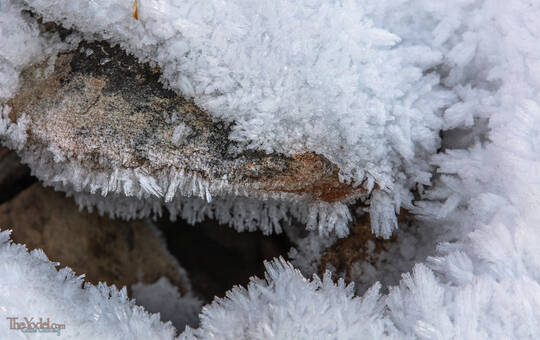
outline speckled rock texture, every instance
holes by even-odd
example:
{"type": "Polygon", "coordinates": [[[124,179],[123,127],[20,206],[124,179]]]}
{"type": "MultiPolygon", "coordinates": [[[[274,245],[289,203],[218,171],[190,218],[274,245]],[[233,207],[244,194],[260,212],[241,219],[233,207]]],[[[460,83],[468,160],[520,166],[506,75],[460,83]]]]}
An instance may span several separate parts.
{"type": "Polygon", "coordinates": [[[306,153],[294,157],[250,151],[237,153],[234,143],[228,140],[229,126],[212,120],[210,116],[190,102],[159,84],[160,70],[147,64],[141,64],[133,57],[126,54],[118,47],[112,47],[104,42],[83,43],[74,51],[57,56],[52,69],[47,61],[28,69],[23,73],[24,84],[18,95],[7,103],[11,108],[10,117],[14,123],[24,113],[30,118],[29,133],[31,142],[46,147],[54,144],[63,153],[79,160],[89,169],[120,168],[136,169],[150,174],[173,167],[184,171],[186,175],[196,175],[209,181],[226,179],[231,186],[239,186],[265,193],[283,193],[307,197],[328,202],[342,201],[358,195],[359,190],[339,181],[337,167],[322,156],[311,153],[306,153]]]}
{"type": "MultiPolygon", "coordinates": [[[[363,188],[340,180],[338,167],[324,157],[310,152],[289,156],[242,149],[228,138],[233,123],[217,121],[190,101],[163,86],[160,80],[160,70],[152,65],[140,62],[117,46],[111,46],[106,41],[80,42],[75,49],[49,58],[26,69],[22,74],[22,85],[16,96],[5,103],[3,116],[10,132],[2,138],[5,145],[16,150],[38,179],[46,185],[68,193],[82,207],[97,208],[101,214],[129,219],[162,214],[162,208],[166,207],[172,219],[179,216],[195,224],[209,217],[231,225],[240,231],[261,229],[264,233],[281,232],[283,221],[290,222],[292,218],[324,234],[334,231],[341,236],[347,235],[347,223],[352,219],[347,205],[367,196],[363,188]]],[[[58,26],[43,24],[45,29],[54,31],[58,26]]],[[[64,30],[59,30],[62,35],[69,34],[64,30]]]]}

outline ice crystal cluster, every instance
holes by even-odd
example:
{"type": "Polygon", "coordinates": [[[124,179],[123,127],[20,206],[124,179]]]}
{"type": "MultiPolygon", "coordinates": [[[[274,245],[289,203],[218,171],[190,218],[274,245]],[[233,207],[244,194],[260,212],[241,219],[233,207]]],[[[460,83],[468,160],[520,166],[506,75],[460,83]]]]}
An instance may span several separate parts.
{"type": "MultiPolygon", "coordinates": [[[[128,299],[125,287],[121,290],[101,283],[96,287],[84,281],[83,276],[77,276],[70,268],[55,269],[58,263],[50,262],[42,250],[33,250],[30,254],[24,246],[11,243],[8,231],[1,231],[0,236],[0,257],[2,261],[0,265],[0,285],[2,289],[0,295],[0,313],[2,319],[18,317],[18,322],[24,322],[24,316],[38,323],[40,317],[65,326],[59,333],[26,333],[11,329],[7,321],[0,330],[1,339],[22,339],[32,336],[40,338],[55,338],[86,339],[171,339],[175,336],[175,329],[171,323],[163,324],[157,314],[150,314],[142,307],[135,305],[134,301],[128,299]]],[[[194,304],[193,298],[184,298],[177,297],[176,305],[184,304],[184,311],[191,311],[194,304]]],[[[171,294],[169,288],[155,289],[155,295],[171,294]]],[[[144,286],[137,286],[137,292],[144,302],[145,290],[144,286]]],[[[185,316],[184,324],[189,320],[189,316],[185,316]]],[[[174,317],[181,318],[181,313],[174,317]]],[[[155,285],[165,285],[159,282],[155,285]]]]}
{"type": "Polygon", "coordinates": [[[430,183],[429,155],[435,152],[439,145],[438,133],[442,125],[442,109],[457,101],[455,94],[442,86],[437,68],[442,66],[444,47],[432,46],[414,36],[407,40],[372,22],[369,4],[355,1],[319,3],[311,1],[247,2],[154,1],[140,2],[139,21],[131,17],[130,3],[117,1],[78,2],[67,1],[26,1],[27,7],[43,16],[44,20],[60,22],[67,28],[75,28],[87,37],[105,39],[119,44],[140,58],[157,63],[163,71],[163,81],[170,87],[195,100],[198,105],[212,113],[215,118],[235,123],[229,137],[247,148],[289,154],[311,151],[321,154],[339,166],[341,179],[372,190],[375,184],[379,187],[372,204],[374,231],[387,237],[396,226],[395,213],[402,205],[410,209],[412,196],[409,188],[430,183]]]}
{"type": "MultiPolygon", "coordinates": [[[[467,0],[325,1],[190,1],[156,0],[140,1],[139,21],[131,17],[130,1],[0,0],[0,46],[17,46],[0,50],[0,95],[6,98],[16,92],[18,72],[41,54],[60,50],[53,37],[43,36],[19,10],[25,8],[77,30],[87,38],[110,39],[143,60],[153,61],[162,67],[164,83],[192,98],[216,118],[235,122],[232,137],[247,148],[288,153],[314,150],[340,166],[342,179],[373,189],[370,212],[374,231],[388,236],[397,225],[394,212],[405,206],[414,216],[414,234],[401,230],[407,243],[388,257],[395,265],[382,265],[377,274],[363,269],[362,286],[375,285],[357,298],[341,281],[335,284],[328,278],[308,280],[286,263],[279,260],[267,265],[267,280],[253,280],[247,289],[235,288],[224,298],[202,309],[200,328],[186,329],[180,339],[283,339],[354,339],[360,337],[379,339],[445,339],[540,338],[540,198],[540,23],[540,2],[520,0],[496,1],[467,0]],[[403,271],[400,279],[380,292],[376,280],[390,282],[403,271]],[[422,258],[413,257],[408,246],[421,250],[422,258]]],[[[91,305],[107,306],[116,312],[86,323],[100,330],[121,315],[123,319],[102,331],[108,334],[156,334],[145,338],[174,338],[170,326],[161,325],[115,292],[111,297],[97,288],[77,289],[69,277],[47,285],[57,313],[65,313],[72,298],[85,302],[76,305],[82,312],[61,315],[77,324],[94,316],[91,305]]],[[[8,243],[3,235],[0,284],[25,282],[40,288],[46,277],[66,276],[64,271],[56,272],[41,256],[29,255],[8,243]],[[45,268],[38,273],[34,265],[37,260],[45,268]]],[[[37,290],[24,289],[16,297],[1,289],[0,307],[13,308],[31,302],[37,290]]],[[[0,134],[9,136],[11,127],[3,119],[0,134]]],[[[12,132],[10,139],[25,143],[24,136],[12,132]]]]}

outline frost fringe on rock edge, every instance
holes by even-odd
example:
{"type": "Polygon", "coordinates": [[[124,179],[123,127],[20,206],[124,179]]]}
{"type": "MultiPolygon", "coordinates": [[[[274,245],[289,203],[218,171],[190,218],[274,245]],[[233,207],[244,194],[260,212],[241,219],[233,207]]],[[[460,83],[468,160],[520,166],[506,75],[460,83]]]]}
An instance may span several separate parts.
{"type": "Polygon", "coordinates": [[[283,224],[288,224],[292,217],[305,224],[307,228],[323,235],[333,232],[342,237],[348,233],[347,223],[351,220],[351,215],[347,206],[340,202],[332,203],[310,200],[302,200],[296,195],[280,193],[264,195],[240,186],[236,187],[224,180],[209,181],[193,175],[187,176],[180,170],[164,170],[155,174],[145,174],[135,169],[96,170],[91,171],[80,165],[79,161],[68,157],[51,146],[46,150],[26,143],[27,137],[26,119],[22,116],[15,124],[8,118],[9,108],[6,104],[0,113],[0,135],[5,144],[18,152],[23,162],[29,165],[33,175],[37,177],[45,184],[73,196],[80,207],[96,208],[100,214],[107,214],[111,217],[120,217],[125,219],[142,218],[153,215],[161,216],[164,206],[173,220],[180,216],[193,224],[201,221],[206,218],[216,218],[220,223],[232,225],[238,231],[251,230],[260,230],[266,234],[281,232],[283,224]]]}

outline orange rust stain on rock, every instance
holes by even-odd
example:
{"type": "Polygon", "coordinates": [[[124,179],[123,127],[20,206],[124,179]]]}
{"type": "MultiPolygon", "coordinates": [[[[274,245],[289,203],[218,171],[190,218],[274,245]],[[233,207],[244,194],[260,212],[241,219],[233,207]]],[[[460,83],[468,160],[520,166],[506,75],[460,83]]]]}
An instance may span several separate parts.
{"type": "Polygon", "coordinates": [[[356,187],[352,184],[340,182],[338,175],[339,171],[338,167],[323,156],[313,153],[304,153],[294,157],[289,167],[285,173],[280,176],[268,179],[268,190],[286,192],[312,196],[313,198],[328,202],[334,202],[346,199],[350,197],[366,191],[361,187],[356,187]]]}

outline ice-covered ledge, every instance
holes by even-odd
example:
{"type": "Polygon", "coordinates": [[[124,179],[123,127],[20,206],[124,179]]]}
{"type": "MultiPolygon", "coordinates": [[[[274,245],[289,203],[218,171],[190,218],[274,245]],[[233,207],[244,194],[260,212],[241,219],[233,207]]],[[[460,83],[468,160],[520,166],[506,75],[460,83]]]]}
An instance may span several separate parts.
{"type": "Polygon", "coordinates": [[[160,69],[141,63],[118,47],[112,47],[106,42],[82,42],[76,49],[27,68],[22,74],[21,88],[4,108],[4,123],[11,126],[12,132],[6,136],[6,143],[19,151],[24,161],[30,165],[35,175],[45,183],[72,194],[80,204],[89,207],[96,206],[103,212],[126,218],[142,217],[161,210],[165,205],[173,217],[180,215],[194,222],[211,216],[243,230],[258,225],[265,232],[280,231],[280,220],[289,219],[289,213],[312,228],[318,228],[324,233],[335,230],[339,235],[345,235],[350,215],[346,206],[367,193],[364,188],[339,181],[339,168],[324,157],[311,152],[290,156],[241,149],[229,139],[230,125],[214,119],[190,101],[163,87],[159,81],[160,69]],[[19,138],[26,138],[25,143],[18,143],[19,138]]]}

